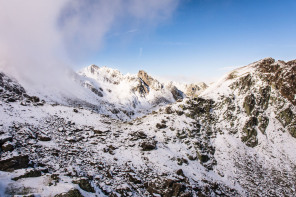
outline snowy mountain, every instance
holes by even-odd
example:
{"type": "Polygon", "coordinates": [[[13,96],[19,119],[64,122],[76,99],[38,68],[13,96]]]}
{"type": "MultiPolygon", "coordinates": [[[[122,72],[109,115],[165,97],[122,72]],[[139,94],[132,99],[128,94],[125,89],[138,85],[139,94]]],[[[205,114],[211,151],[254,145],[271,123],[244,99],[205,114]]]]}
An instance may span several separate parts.
{"type": "MultiPolygon", "coordinates": [[[[142,71],[135,75],[123,75],[118,71],[104,67],[90,66],[80,71],[75,78],[100,103],[113,110],[134,108],[135,113],[143,109],[150,110],[129,119],[123,119],[119,116],[108,116],[85,105],[77,105],[70,102],[56,104],[30,94],[16,81],[3,73],[0,74],[0,142],[1,148],[0,171],[0,196],[22,195],[45,196],[224,196],[295,196],[296,170],[296,156],[294,152],[296,145],[296,60],[288,62],[276,61],[270,57],[230,72],[202,92],[195,92],[189,97],[184,97],[186,86],[163,84],[142,71]]],[[[199,88],[189,85],[189,90],[194,91],[199,88]]]]}
{"type": "MultiPolygon", "coordinates": [[[[106,67],[99,67],[95,65],[92,65],[80,70],[76,73],[70,70],[66,70],[63,77],[59,74],[56,82],[47,84],[40,80],[32,84],[22,80],[21,83],[28,94],[36,96],[50,104],[76,107],[80,107],[91,110],[96,113],[100,113],[115,119],[125,120],[129,120],[140,117],[159,109],[162,106],[176,102],[176,100],[185,98],[187,95],[182,91],[187,91],[187,89],[179,89],[175,86],[176,82],[170,82],[162,83],[150,76],[144,71],[139,71],[138,74],[132,74],[123,75],[117,70],[106,67]]],[[[188,94],[188,96],[194,96],[206,89],[207,87],[203,82],[202,85],[190,84],[195,86],[192,90],[193,94],[188,94]]],[[[186,88],[186,84],[181,84],[186,88]]]]}
{"type": "Polygon", "coordinates": [[[132,75],[130,74],[124,75],[117,70],[106,67],[99,67],[95,65],[92,65],[78,71],[80,83],[86,88],[90,90],[101,99],[100,100],[113,106],[112,113],[114,114],[107,114],[114,117],[125,120],[142,116],[155,110],[162,106],[176,102],[176,100],[185,98],[187,93],[188,92],[188,96],[193,96],[197,94],[197,91],[201,92],[207,88],[206,84],[199,85],[191,84],[191,92],[189,92],[187,86],[181,90],[176,87],[173,82],[166,83],[162,83],[150,76],[144,71],[140,70],[137,75],[132,75]],[[182,91],[186,90],[186,92],[182,91]]]}

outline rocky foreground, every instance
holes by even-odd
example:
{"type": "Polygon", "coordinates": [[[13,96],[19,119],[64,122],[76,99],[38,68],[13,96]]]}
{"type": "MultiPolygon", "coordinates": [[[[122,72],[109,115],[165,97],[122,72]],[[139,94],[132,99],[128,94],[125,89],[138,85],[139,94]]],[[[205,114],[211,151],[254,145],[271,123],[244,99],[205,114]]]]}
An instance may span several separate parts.
{"type": "Polygon", "coordinates": [[[183,98],[172,104],[167,105],[140,117],[126,121],[100,113],[84,105],[75,106],[53,103],[28,94],[20,84],[3,73],[0,74],[0,143],[1,147],[0,168],[0,196],[22,195],[27,196],[196,196],[295,196],[296,158],[295,152],[296,144],[296,79],[296,61],[285,62],[267,58],[235,70],[202,92],[200,96],[183,98]]]}

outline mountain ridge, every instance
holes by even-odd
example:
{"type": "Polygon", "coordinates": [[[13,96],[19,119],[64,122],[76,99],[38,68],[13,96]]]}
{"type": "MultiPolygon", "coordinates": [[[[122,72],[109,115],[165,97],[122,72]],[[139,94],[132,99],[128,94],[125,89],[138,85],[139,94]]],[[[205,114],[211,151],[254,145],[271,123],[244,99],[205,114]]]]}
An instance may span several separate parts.
{"type": "MultiPolygon", "coordinates": [[[[3,74],[0,75],[1,94],[0,113],[1,118],[0,131],[1,158],[0,180],[3,186],[2,195],[24,195],[58,196],[76,194],[82,196],[229,196],[294,196],[296,189],[295,180],[296,158],[294,152],[296,145],[296,109],[293,98],[295,77],[296,61],[282,62],[268,57],[228,73],[196,97],[186,97],[182,100],[161,106],[156,110],[128,120],[115,119],[96,111],[74,105],[54,105],[31,96],[26,97],[21,85],[3,74]],[[42,184],[35,186],[29,183],[40,180],[42,184]]],[[[104,93],[109,91],[102,86],[104,93]]]]}

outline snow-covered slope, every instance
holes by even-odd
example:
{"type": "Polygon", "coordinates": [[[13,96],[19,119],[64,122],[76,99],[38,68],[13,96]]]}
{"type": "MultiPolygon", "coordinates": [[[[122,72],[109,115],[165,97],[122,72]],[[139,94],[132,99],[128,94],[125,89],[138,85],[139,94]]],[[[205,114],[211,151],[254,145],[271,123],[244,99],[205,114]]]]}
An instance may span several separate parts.
{"type": "MultiPolygon", "coordinates": [[[[96,113],[88,108],[68,105],[57,105],[38,100],[36,97],[27,94],[20,84],[4,75],[0,75],[1,94],[0,105],[0,143],[1,147],[0,172],[0,196],[24,195],[47,196],[249,196],[294,196],[296,187],[295,169],[296,157],[293,153],[296,147],[296,125],[295,92],[296,61],[284,62],[267,58],[233,71],[211,86],[198,97],[187,98],[162,107],[150,114],[125,122],[96,113]]],[[[112,71],[107,68],[98,68],[96,72],[101,74],[89,75],[93,71],[81,73],[83,84],[88,83],[98,90],[102,88],[103,98],[110,96],[107,89],[116,92],[119,84],[123,83],[124,88],[132,89],[132,83],[142,86],[142,91],[135,91],[133,95],[147,96],[147,92],[162,87],[143,74],[139,84],[136,76],[124,76],[117,73],[112,78],[112,71]],[[102,76],[108,76],[106,82],[102,76]]],[[[117,98],[112,96],[113,102],[118,102],[122,99],[123,105],[130,96],[123,94],[117,98]]]]}

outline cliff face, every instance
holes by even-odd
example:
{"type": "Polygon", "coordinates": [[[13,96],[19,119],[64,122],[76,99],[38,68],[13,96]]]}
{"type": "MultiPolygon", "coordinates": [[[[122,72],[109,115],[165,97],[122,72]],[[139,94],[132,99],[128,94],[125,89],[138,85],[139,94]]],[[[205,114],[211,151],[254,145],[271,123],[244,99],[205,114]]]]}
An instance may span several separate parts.
{"type": "Polygon", "coordinates": [[[204,83],[200,83],[196,84],[190,84],[186,85],[186,89],[185,94],[190,97],[196,97],[204,91],[208,86],[204,83]]]}
{"type": "Polygon", "coordinates": [[[144,89],[146,94],[150,93],[149,92],[149,89],[152,88],[154,90],[159,91],[163,89],[164,88],[163,84],[162,84],[147,74],[145,71],[141,70],[140,70],[137,75],[141,82],[141,86],[142,85],[144,89]]]}
{"type": "Polygon", "coordinates": [[[296,60],[293,60],[286,63],[287,62],[281,61],[275,62],[275,60],[271,58],[267,59],[266,59],[259,64],[257,70],[261,73],[263,80],[264,80],[271,86],[272,86],[281,92],[282,95],[295,105],[296,105],[296,60]]]}

